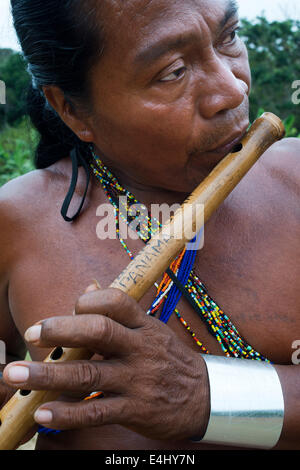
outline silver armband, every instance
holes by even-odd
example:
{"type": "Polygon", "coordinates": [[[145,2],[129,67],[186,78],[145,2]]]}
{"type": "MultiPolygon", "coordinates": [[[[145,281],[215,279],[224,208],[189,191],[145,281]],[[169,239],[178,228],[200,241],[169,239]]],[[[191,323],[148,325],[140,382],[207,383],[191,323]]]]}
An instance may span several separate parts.
{"type": "Polygon", "coordinates": [[[207,430],[201,442],[230,446],[269,449],[273,448],[278,442],[282,431],[284,416],[284,399],[281,384],[275,368],[270,364],[258,361],[203,355],[206,365],[209,379],[211,410],[207,430]]]}

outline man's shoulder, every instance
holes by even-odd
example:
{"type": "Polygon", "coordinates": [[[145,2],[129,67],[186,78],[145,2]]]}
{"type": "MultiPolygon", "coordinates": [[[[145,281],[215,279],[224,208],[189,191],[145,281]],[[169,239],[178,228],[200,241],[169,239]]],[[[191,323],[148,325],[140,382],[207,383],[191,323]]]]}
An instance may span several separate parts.
{"type": "Polygon", "coordinates": [[[26,216],[26,213],[31,211],[38,204],[41,199],[41,195],[45,194],[47,187],[49,184],[49,175],[47,171],[43,170],[35,170],[26,174],[13,179],[9,181],[0,188],[0,220],[4,217],[8,218],[12,217],[14,218],[22,215],[22,214],[26,216]]]}
{"type": "Polygon", "coordinates": [[[291,156],[299,156],[300,148],[300,138],[282,138],[284,139],[278,141],[271,146],[268,151],[268,152],[278,150],[285,150],[291,156]]]}
{"type": "Polygon", "coordinates": [[[261,157],[245,177],[234,192],[232,198],[233,206],[238,212],[243,223],[247,220],[259,230],[263,238],[270,240],[270,236],[281,240],[293,250],[298,242],[296,233],[300,228],[299,222],[300,218],[299,202],[300,198],[300,139],[284,139],[270,147],[261,157]]]}
{"type": "Polygon", "coordinates": [[[251,182],[255,188],[254,197],[260,198],[265,205],[266,209],[268,204],[272,206],[276,205],[281,210],[285,206],[287,213],[291,214],[299,208],[300,187],[299,183],[300,179],[300,139],[292,138],[286,138],[272,145],[262,156],[253,170],[251,182]]]}
{"type": "Polygon", "coordinates": [[[267,171],[271,171],[275,177],[275,173],[278,179],[281,175],[287,182],[289,178],[291,182],[296,179],[299,181],[300,171],[300,139],[296,138],[286,138],[274,144],[265,152],[260,161],[267,171]]]}
{"type": "Polygon", "coordinates": [[[46,169],[44,170],[35,170],[26,174],[13,179],[9,181],[0,188],[0,278],[1,276],[1,271],[5,270],[16,259],[21,255],[25,240],[30,243],[33,239],[35,234],[40,233],[41,226],[45,226],[45,220],[49,214],[52,205],[56,204],[54,197],[55,189],[51,188],[51,183],[55,176],[52,172],[46,169]]]}

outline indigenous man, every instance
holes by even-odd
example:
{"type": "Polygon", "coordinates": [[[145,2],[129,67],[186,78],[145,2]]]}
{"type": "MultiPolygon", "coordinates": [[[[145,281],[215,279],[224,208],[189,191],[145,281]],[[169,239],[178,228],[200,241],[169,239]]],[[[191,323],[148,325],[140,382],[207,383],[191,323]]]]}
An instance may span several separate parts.
{"type": "MultiPolygon", "coordinates": [[[[215,449],[247,447],[228,420],[234,413],[234,400],[216,383],[219,376],[217,358],[222,358],[223,380],[231,381],[237,394],[247,394],[246,406],[258,406],[263,419],[253,417],[250,447],[300,449],[300,369],[292,363],[293,343],[300,339],[298,242],[299,238],[299,139],[285,139],[270,148],[237,187],[206,225],[205,247],[197,253],[194,270],[214,300],[228,316],[251,347],[275,365],[251,360],[232,362],[186,300],[180,299],[178,310],[214,360],[210,362],[173,314],[166,325],[146,313],[157,291],[151,290],[139,304],[119,291],[107,288],[129,262],[128,254],[117,240],[100,240],[96,238],[97,208],[109,201],[100,180],[92,177],[82,213],[76,222],[68,224],[60,217],[59,210],[69,186],[73,166],[68,155],[46,168],[34,171],[5,185],[0,192],[1,241],[0,274],[1,336],[14,359],[24,358],[25,347],[29,348],[33,363],[19,361],[8,365],[4,370],[3,398],[11,388],[60,390],[63,394],[59,401],[42,405],[35,414],[36,423],[64,432],[40,436],[37,447],[43,449],[215,449]],[[56,346],[86,347],[95,354],[93,360],[59,364],[41,364],[49,348],[56,346]],[[232,409],[223,410],[228,433],[222,442],[211,418],[216,416],[212,397],[223,393],[232,409]],[[264,427],[268,404],[272,398],[279,413],[273,418],[279,426],[269,430],[264,427]],[[77,392],[83,397],[96,390],[104,391],[104,399],[83,401],[71,399],[70,394],[77,392]],[[94,278],[100,283],[84,291],[94,278]],[[268,384],[265,393],[261,384],[268,384]]],[[[225,0],[133,0],[128,2],[104,0],[101,10],[108,46],[90,75],[94,112],[92,118],[83,118],[74,112],[58,86],[44,86],[43,91],[49,104],[80,140],[89,143],[126,189],[145,205],[181,203],[231,150],[245,133],[249,123],[248,104],[251,82],[246,48],[237,35],[238,19],[235,3],[225,0]]],[[[70,211],[79,206],[87,178],[83,166],[79,170],[79,178],[70,211]]],[[[144,245],[141,240],[128,240],[127,249],[135,256],[144,245]]],[[[242,425],[241,434],[247,435],[247,425],[242,425]]]]}

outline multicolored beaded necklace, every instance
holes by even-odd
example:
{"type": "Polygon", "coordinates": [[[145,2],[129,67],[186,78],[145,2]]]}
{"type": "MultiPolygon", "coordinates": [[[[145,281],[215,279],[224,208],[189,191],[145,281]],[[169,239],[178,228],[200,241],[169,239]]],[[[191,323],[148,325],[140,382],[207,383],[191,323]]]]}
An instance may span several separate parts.
{"type": "MultiPolygon", "coordinates": [[[[181,295],[185,296],[220,346],[224,354],[228,357],[235,357],[270,362],[256,351],[244,340],[228,317],[209,295],[205,286],[192,269],[195,259],[196,250],[191,251],[186,247],[182,252],[173,262],[163,277],[159,285],[155,284],[158,292],[147,314],[155,316],[161,308],[163,309],[159,319],[166,323],[173,312],[190,334],[203,353],[210,354],[203,344],[196,336],[176,307],[181,295]]],[[[99,157],[92,151],[93,159],[90,164],[94,174],[100,182],[103,189],[115,212],[116,233],[121,244],[132,261],[134,256],[126,244],[120,233],[120,216],[129,225],[136,216],[130,215],[130,206],[135,205],[140,205],[135,196],[123,187],[117,179],[103,163],[99,157]]],[[[145,222],[140,224],[138,232],[140,239],[147,243],[156,232],[161,228],[161,224],[156,220],[154,225],[151,215],[145,216],[145,222]]]]}

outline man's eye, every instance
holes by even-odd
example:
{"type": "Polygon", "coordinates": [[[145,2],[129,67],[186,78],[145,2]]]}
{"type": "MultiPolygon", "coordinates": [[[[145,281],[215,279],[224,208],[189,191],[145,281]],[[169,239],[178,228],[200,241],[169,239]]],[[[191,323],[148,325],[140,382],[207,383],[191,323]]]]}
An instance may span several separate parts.
{"type": "Polygon", "coordinates": [[[224,45],[229,45],[234,44],[237,38],[238,32],[240,29],[241,28],[236,28],[236,29],[232,31],[228,34],[223,42],[224,45]]]}
{"type": "Polygon", "coordinates": [[[175,81],[182,77],[185,73],[186,71],[186,67],[181,67],[179,68],[168,75],[164,77],[159,80],[161,82],[168,82],[175,81]]]}

